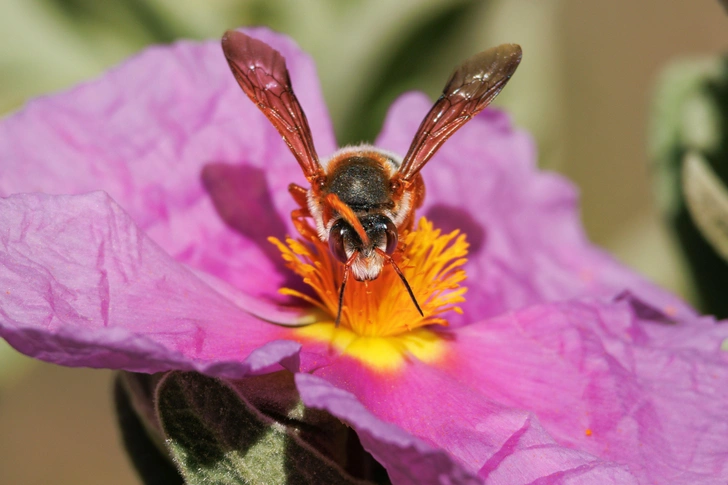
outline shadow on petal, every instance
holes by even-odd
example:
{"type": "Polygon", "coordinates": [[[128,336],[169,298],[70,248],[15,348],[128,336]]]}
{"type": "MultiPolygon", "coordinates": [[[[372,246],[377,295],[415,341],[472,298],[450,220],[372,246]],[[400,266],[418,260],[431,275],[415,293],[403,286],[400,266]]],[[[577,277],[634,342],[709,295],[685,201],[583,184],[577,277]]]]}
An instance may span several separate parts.
{"type": "Polygon", "coordinates": [[[203,185],[210,196],[215,208],[222,219],[230,228],[244,236],[256,245],[275,266],[277,271],[286,277],[283,286],[309,294],[309,288],[286,267],[278,249],[268,241],[269,236],[284,240],[286,236],[286,226],[280,215],[274,209],[273,201],[264,170],[251,165],[216,162],[207,164],[202,168],[201,177],[203,185]]]}
{"type": "Polygon", "coordinates": [[[473,256],[479,253],[487,241],[487,234],[485,228],[465,210],[460,208],[444,205],[433,205],[427,212],[427,218],[433,221],[434,225],[442,230],[444,235],[455,230],[459,230],[467,235],[467,240],[470,245],[469,254],[473,256]]]}

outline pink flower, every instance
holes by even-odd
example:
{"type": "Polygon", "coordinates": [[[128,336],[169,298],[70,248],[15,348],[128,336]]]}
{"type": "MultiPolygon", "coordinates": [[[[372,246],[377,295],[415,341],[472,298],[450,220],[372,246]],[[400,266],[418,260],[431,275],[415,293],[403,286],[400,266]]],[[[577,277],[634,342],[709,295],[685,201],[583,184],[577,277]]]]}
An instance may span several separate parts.
{"type": "MultiPolygon", "coordinates": [[[[393,483],[725,483],[728,477],[728,357],[720,348],[728,327],[698,316],[677,298],[649,284],[587,243],[578,221],[575,189],[560,176],[536,171],[534,143],[499,111],[487,110],[453,136],[423,172],[428,194],[421,213],[445,230],[461,229],[472,243],[467,265],[469,289],[463,315],[449,316],[451,327],[432,330],[440,350],[434,355],[405,354],[383,366],[314,338],[302,337],[301,330],[269,323],[303,324],[313,318],[309,308],[277,292],[282,287],[303,288],[266,238],[295,234],[288,215],[295,205],[285,188],[291,182],[304,183],[299,169],[277,132],[239,90],[215,41],[151,48],[97,80],[62,94],[37,100],[0,124],[0,202],[0,335],[22,353],[60,365],[110,368],[152,373],[174,369],[193,370],[212,376],[235,378],[283,367],[293,371],[304,403],[336,415],[357,431],[365,448],[387,468],[393,483]]],[[[296,92],[308,116],[319,154],[334,152],[335,141],[311,61],[288,39],[262,29],[251,33],[278,49],[286,58],[296,92]]],[[[406,94],[394,104],[376,145],[402,154],[431,102],[418,94],[406,94]]]]}

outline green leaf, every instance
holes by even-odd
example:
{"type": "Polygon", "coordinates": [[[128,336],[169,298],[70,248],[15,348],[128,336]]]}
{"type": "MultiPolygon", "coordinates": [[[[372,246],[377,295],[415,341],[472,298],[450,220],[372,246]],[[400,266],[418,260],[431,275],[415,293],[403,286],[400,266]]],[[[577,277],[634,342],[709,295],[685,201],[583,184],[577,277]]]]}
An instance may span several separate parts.
{"type": "Polygon", "coordinates": [[[663,75],[657,93],[651,133],[651,152],[656,164],[656,188],[661,207],[676,233],[689,267],[701,310],[721,318],[728,318],[728,299],[724,297],[728,282],[728,130],[728,59],[711,58],[679,62],[668,68],[663,75]]]}
{"type": "Polygon", "coordinates": [[[724,260],[728,261],[728,188],[724,185],[704,158],[698,152],[691,152],[686,155],[683,165],[683,190],[688,210],[694,222],[706,240],[712,247],[724,260]]]}
{"type": "Polygon", "coordinates": [[[120,375],[115,379],[114,390],[114,397],[116,413],[121,431],[123,443],[137,472],[145,485],[170,485],[183,484],[184,482],[168,455],[162,452],[148,433],[147,429],[134,408],[128,388],[123,382],[124,377],[120,375]]]}
{"type": "MultiPolygon", "coordinates": [[[[305,420],[305,410],[299,405],[290,405],[297,401],[296,395],[276,386],[250,386],[251,380],[246,380],[234,390],[228,383],[193,373],[172,372],[161,381],[157,389],[157,405],[158,415],[174,460],[188,484],[288,484],[356,484],[366,483],[350,477],[331,459],[303,439],[301,431],[310,425],[316,430],[316,418],[312,424],[305,420]],[[256,408],[255,402],[266,405],[264,412],[256,408]],[[272,415],[278,415],[281,420],[272,419],[272,415]]],[[[343,453],[345,449],[345,441],[338,449],[343,453]]]]}

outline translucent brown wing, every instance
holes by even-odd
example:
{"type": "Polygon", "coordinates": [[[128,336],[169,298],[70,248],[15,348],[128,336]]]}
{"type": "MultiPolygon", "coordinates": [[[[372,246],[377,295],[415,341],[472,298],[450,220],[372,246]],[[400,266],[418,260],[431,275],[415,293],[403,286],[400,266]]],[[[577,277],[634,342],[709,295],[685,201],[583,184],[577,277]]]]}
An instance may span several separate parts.
{"type": "Polygon", "coordinates": [[[504,44],[480,53],[467,60],[453,72],[444,89],[442,94],[425,117],[418,130],[399,170],[400,177],[407,181],[411,180],[431,158],[443,143],[458,129],[488,105],[495,98],[511,77],[520,63],[522,52],[520,46],[513,44],[504,44]]]}
{"type": "Polygon", "coordinates": [[[290,80],[284,57],[277,51],[263,42],[236,31],[227,31],[223,37],[222,42],[223,51],[237,81],[245,93],[267,117],[282,136],[299,163],[309,181],[323,173],[315,149],[307,119],[292,89],[290,80]]]}

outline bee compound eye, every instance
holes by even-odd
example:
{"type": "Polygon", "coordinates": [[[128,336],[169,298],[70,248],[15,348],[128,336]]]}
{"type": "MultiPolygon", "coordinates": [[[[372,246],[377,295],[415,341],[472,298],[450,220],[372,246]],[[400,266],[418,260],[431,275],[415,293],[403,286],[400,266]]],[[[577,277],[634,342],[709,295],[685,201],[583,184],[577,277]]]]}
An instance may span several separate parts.
{"type": "Polygon", "coordinates": [[[398,243],[398,233],[397,229],[395,225],[391,220],[387,219],[385,232],[386,236],[386,247],[385,252],[390,255],[393,254],[397,247],[398,243]]]}
{"type": "Polygon", "coordinates": [[[345,237],[350,230],[349,226],[342,220],[338,220],[331,228],[329,234],[328,242],[330,251],[339,262],[346,263],[348,259],[345,249],[345,237]]]}

